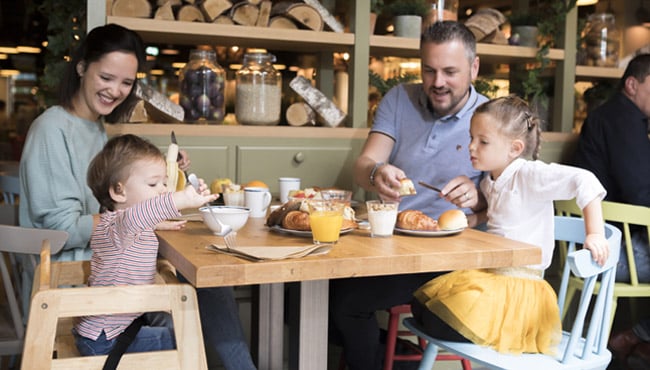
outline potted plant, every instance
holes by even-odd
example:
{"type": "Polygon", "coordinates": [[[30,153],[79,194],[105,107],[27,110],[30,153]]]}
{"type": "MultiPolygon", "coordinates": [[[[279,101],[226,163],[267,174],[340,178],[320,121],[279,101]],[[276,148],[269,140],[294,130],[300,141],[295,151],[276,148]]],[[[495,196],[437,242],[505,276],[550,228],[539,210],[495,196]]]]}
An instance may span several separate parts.
{"type": "Polygon", "coordinates": [[[531,9],[530,7],[527,13],[536,13],[537,19],[537,25],[539,34],[538,39],[538,46],[534,64],[532,68],[520,70],[521,74],[517,78],[521,83],[521,91],[518,92],[522,97],[540,109],[546,109],[548,101],[548,97],[544,98],[547,88],[552,85],[542,78],[542,72],[551,65],[548,55],[551,47],[555,46],[555,39],[561,31],[567,15],[576,5],[576,0],[570,0],[568,1],[536,2],[531,9]]]}
{"type": "Polygon", "coordinates": [[[372,35],[374,32],[376,21],[379,14],[381,14],[384,7],[384,1],[382,0],[371,0],[370,7],[370,34],[372,35]]]}
{"type": "Polygon", "coordinates": [[[429,8],[426,0],[397,0],[387,4],[387,12],[393,16],[394,28],[394,35],[400,37],[419,38],[421,33],[423,17],[427,15],[429,8]]]}
{"type": "Polygon", "coordinates": [[[537,47],[539,33],[538,24],[540,20],[539,12],[534,11],[518,12],[513,12],[508,18],[511,28],[511,36],[508,42],[512,45],[526,46],[533,47],[537,47]]]}

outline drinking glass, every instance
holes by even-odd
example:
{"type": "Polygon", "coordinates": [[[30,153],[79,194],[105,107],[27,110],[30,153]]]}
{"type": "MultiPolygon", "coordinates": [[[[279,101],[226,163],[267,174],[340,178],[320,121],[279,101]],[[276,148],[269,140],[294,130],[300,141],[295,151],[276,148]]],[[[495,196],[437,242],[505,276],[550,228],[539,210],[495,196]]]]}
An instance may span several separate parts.
{"type": "Polygon", "coordinates": [[[379,200],[371,200],[366,202],[368,218],[372,237],[389,237],[393,235],[393,233],[397,217],[399,203],[394,201],[387,201],[383,202],[379,200]]]}
{"type": "Polygon", "coordinates": [[[309,217],[314,244],[332,244],[338,241],[343,221],[343,212],[345,207],[345,203],[339,200],[328,200],[322,199],[316,200],[312,199],[307,202],[309,213],[309,217]]]}

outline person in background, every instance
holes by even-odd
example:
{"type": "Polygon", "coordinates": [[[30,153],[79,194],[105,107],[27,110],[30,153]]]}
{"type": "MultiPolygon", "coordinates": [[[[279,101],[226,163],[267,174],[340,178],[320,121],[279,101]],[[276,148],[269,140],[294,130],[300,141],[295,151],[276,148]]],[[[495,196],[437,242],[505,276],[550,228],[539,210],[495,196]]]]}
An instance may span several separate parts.
{"type": "Polygon", "coordinates": [[[524,100],[513,95],[495,99],[481,105],[475,110],[471,123],[469,152],[474,169],[487,172],[479,187],[487,200],[487,232],[542,247],[542,264],[519,267],[465,270],[457,270],[438,277],[425,284],[416,291],[412,309],[414,317],[433,337],[455,341],[470,341],[477,344],[491,347],[500,352],[515,354],[528,353],[553,354],[562,337],[560,315],[553,287],[543,278],[545,269],[550,266],[554,247],[554,200],[577,198],[578,205],[584,212],[586,238],[583,247],[590,250],[593,259],[602,266],[607,260],[610,250],[605,236],[601,205],[605,190],[592,173],[580,168],[537,161],[541,137],[540,121],[524,100]]]}
{"type": "MultiPolygon", "coordinates": [[[[650,114],[650,54],[638,54],[629,61],[619,84],[619,89],[610,99],[594,110],[587,116],[581,130],[575,155],[574,164],[593,172],[607,190],[607,196],[605,200],[642,206],[650,207],[650,125],[648,121],[650,114]]],[[[627,363],[627,358],[634,350],[636,361],[645,362],[645,368],[650,368],[650,317],[636,325],[634,329],[629,329],[619,333],[613,334],[609,344],[615,356],[620,362],[627,363]]],[[[634,258],[639,282],[650,283],[650,246],[646,228],[631,228],[634,258]]],[[[622,252],[617,269],[617,281],[629,281],[629,270],[626,254],[622,252]]]]}
{"type": "MultiPolygon", "coordinates": [[[[144,45],[137,33],[118,25],[110,24],[91,29],[74,53],[60,84],[59,105],[52,106],[35,119],[29,130],[20,162],[20,176],[21,190],[19,206],[20,226],[68,231],[69,237],[63,251],[54,256],[53,260],[89,260],[91,255],[89,244],[92,231],[99,221],[100,206],[86,182],[89,163],[108,141],[103,122],[114,123],[127,114],[136,100],[133,92],[136,81],[136,74],[145,64],[144,45]]],[[[197,293],[207,353],[218,353],[227,369],[255,369],[243,332],[232,287],[208,289],[198,289],[197,293]]],[[[28,313],[34,267],[27,261],[22,261],[23,305],[28,313]]],[[[158,224],[157,229],[180,229],[184,224],[184,220],[158,224]]],[[[185,171],[191,163],[183,151],[179,167],[185,171]]]]}
{"type": "MultiPolygon", "coordinates": [[[[88,286],[112,286],[153,284],[155,280],[158,250],[158,241],[154,232],[154,227],[165,220],[181,216],[180,210],[198,207],[217,198],[217,194],[211,195],[206,184],[201,179],[199,189],[189,185],[183,190],[172,193],[167,191],[167,166],[165,157],[155,145],[134,135],[123,135],[112,138],[91,162],[88,171],[88,184],[100,205],[100,219],[91,236],[90,247],[92,251],[91,272],[88,281],[88,286]]],[[[73,329],[77,347],[80,353],[85,356],[108,354],[119,340],[119,336],[140,314],[89,316],[82,317],[73,329]]],[[[175,345],[172,321],[169,313],[153,312],[142,315],[144,322],[124,352],[138,352],[173,349],[175,345]]]]}
{"type": "MultiPolygon", "coordinates": [[[[384,200],[400,200],[400,209],[419,209],[435,219],[445,210],[460,207],[468,213],[484,210],[485,202],[476,189],[482,173],[472,168],[467,151],[469,143],[469,122],[475,107],[488,100],[474,89],[471,82],[477,77],[479,66],[475,38],[469,29],[459,22],[446,21],[434,23],[421,34],[420,48],[422,83],[398,85],[390,90],[382,99],[376,112],[373,125],[360,155],[355,164],[355,182],[365,190],[375,192],[384,200]],[[400,178],[414,178],[417,195],[400,199],[398,191],[400,178]],[[441,188],[442,194],[420,187],[417,179],[441,188]]],[[[432,273],[333,280],[330,286],[331,339],[342,346],[348,369],[380,369],[383,357],[376,311],[411,302],[413,291],[438,274],[432,273]]]]}

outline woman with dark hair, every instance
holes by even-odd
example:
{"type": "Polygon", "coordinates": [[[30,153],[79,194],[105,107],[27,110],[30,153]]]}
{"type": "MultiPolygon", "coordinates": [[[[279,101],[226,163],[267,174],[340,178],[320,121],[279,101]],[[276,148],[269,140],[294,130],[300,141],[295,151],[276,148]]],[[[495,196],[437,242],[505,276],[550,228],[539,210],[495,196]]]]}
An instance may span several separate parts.
{"type": "MultiPolygon", "coordinates": [[[[26,227],[62,230],[68,232],[69,237],[63,251],[54,256],[53,260],[89,260],[91,255],[89,244],[92,231],[98,223],[100,206],[87,183],[87,170],[90,162],[108,141],[103,122],[115,122],[127,114],[135,100],[133,93],[137,73],[145,64],[145,55],[143,42],[137,33],[118,25],[110,24],[92,29],[74,53],[71,61],[67,66],[60,87],[59,105],[52,106],[35,119],[28,133],[20,164],[20,178],[21,188],[19,212],[20,225],[26,227]]],[[[254,369],[239,318],[232,288],[197,289],[197,293],[207,353],[218,352],[226,369],[254,369]]],[[[33,268],[30,263],[23,263],[23,306],[28,310],[33,268]]],[[[158,224],[157,229],[180,229],[185,222],[181,221],[158,224]]],[[[185,171],[189,166],[189,159],[184,152],[178,166],[185,171]]]]}

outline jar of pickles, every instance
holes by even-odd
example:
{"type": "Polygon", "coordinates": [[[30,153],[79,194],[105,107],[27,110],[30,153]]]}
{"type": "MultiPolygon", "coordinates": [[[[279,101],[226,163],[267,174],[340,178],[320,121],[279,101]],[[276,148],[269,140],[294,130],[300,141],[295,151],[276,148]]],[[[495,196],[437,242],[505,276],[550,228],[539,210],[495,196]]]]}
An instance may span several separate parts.
{"type": "Polygon", "coordinates": [[[282,81],[281,74],[272,65],[276,60],[275,56],[269,53],[248,53],[244,55],[242,68],[236,74],[236,95],[235,112],[237,121],[244,125],[275,125],[279,123],[281,111],[281,87],[282,81]]]}
{"type": "Polygon", "coordinates": [[[179,103],[184,109],[186,122],[198,123],[219,124],[223,122],[225,111],[225,101],[224,96],[225,74],[224,70],[218,64],[216,60],[216,53],[211,50],[192,50],[190,53],[190,60],[181,70],[179,76],[179,84],[180,88],[179,99],[179,103]]]}
{"type": "Polygon", "coordinates": [[[610,67],[615,67],[618,62],[619,52],[621,39],[619,30],[616,28],[614,15],[609,13],[597,13],[589,16],[582,34],[584,59],[584,64],[589,66],[610,67]]]}

